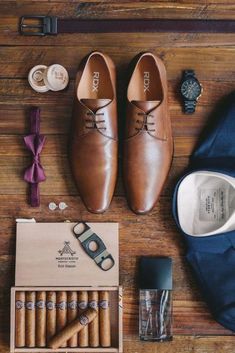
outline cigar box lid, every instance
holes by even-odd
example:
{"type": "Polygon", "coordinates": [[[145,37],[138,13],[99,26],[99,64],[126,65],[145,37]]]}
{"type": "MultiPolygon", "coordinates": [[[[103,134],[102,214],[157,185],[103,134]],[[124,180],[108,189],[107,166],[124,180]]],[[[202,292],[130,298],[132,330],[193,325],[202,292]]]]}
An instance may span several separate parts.
{"type": "Polygon", "coordinates": [[[85,251],[80,240],[77,239],[74,233],[74,228],[78,223],[17,223],[16,250],[15,286],[47,286],[51,287],[56,286],[117,286],[119,283],[119,248],[118,223],[86,223],[90,230],[83,238],[94,232],[103,242],[106,248],[105,254],[110,253],[115,261],[113,267],[105,271],[98,266],[94,259],[89,256],[85,251]]]}

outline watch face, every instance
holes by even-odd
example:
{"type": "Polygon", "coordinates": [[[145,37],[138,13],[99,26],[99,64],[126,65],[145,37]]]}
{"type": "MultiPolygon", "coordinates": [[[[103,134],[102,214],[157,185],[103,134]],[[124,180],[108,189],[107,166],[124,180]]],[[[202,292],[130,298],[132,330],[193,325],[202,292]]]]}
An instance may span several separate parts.
{"type": "Polygon", "coordinates": [[[184,97],[189,100],[194,100],[198,98],[200,96],[201,92],[201,87],[197,80],[191,78],[184,81],[181,86],[181,92],[183,96],[184,97]]]}

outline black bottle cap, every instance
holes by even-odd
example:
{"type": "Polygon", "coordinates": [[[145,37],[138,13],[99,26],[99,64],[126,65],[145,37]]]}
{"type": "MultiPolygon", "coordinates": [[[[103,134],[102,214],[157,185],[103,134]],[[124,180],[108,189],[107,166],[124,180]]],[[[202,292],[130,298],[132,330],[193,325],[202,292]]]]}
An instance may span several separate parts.
{"type": "Polygon", "coordinates": [[[139,289],[153,289],[168,290],[172,290],[172,259],[169,257],[141,257],[140,261],[139,274],[139,289]]]}

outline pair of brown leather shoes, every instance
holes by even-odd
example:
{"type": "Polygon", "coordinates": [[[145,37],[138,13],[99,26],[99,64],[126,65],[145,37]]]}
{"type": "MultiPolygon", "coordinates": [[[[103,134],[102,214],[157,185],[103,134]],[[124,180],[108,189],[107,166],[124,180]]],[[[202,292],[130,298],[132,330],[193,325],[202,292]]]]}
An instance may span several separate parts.
{"type": "MultiPolygon", "coordinates": [[[[117,112],[116,83],[115,66],[109,57],[99,52],[92,52],[82,63],[77,74],[76,83],[76,95],[74,104],[71,147],[70,152],[70,157],[73,174],[81,197],[88,210],[95,213],[102,213],[109,207],[114,191],[116,183],[118,166],[118,135],[117,112]]],[[[130,208],[136,213],[144,214],[152,209],[157,200],[169,171],[173,152],[173,145],[167,98],[167,84],[165,66],[159,58],[150,53],[143,53],[138,59],[132,74],[127,91],[127,106],[123,161],[123,167],[124,183],[130,208]]]]}

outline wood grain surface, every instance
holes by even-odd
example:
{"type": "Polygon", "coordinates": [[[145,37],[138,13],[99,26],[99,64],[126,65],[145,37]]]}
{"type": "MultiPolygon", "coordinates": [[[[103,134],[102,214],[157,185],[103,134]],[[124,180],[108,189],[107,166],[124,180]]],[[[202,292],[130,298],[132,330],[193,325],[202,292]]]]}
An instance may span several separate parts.
{"type": "Polygon", "coordinates": [[[161,1],[88,1],[82,2],[56,0],[58,1],[0,1],[0,26],[0,215],[1,225],[0,248],[0,353],[9,353],[9,304],[10,288],[14,283],[15,217],[35,217],[37,221],[51,221],[78,220],[98,222],[114,221],[120,223],[120,281],[124,289],[124,353],[148,352],[157,353],[235,353],[233,333],[225,329],[213,320],[201,296],[200,292],[185,258],[185,249],[182,237],[177,230],[171,215],[171,196],[176,181],[186,168],[191,154],[205,125],[213,118],[217,102],[225,95],[234,90],[235,72],[235,34],[152,33],[112,34],[64,34],[42,38],[20,36],[18,32],[19,16],[33,14],[45,14],[56,15],[63,18],[144,18],[235,19],[235,0],[161,1]],[[103,51],[112,57],[117,67],[120,129],[120,167],[122,156],[121,148],[123,128],[126,79],[129,62],[138,52],[151,51],[162,58],[167,68],[169,87],[169,102],[175,146],[174,159],[169,177],[158,203],[152,212],[145,216],[137,216],[128,209],[122,185],[121,170],[113,201],[108,211],[103,215],[94,215],[87,212],[79,197],[71,175],[67,155],[73,96],[74,80],[79,62],[86,54],[95,49],[103,51]],[[174,261],[174,342],[162,344],[143,343],[138,340],[138,294],[136,286],[136,276],[138,259],[142,255],[170,255],[174,261]],[[23,135],[29,132],[28,112],[31,105],[41,106],[41,132],[46,135],[47,140],[41,158],[47,177],[47,181],[41,184],[41,206],[33,210],[27,203],[27,195],[28,187],[22,178],[24,169],[30,162],[30,156],[23,144],[23,135]],[[27,75],[31,67],[38,64],[49,65],[53,63],[63,64],[68,70],[70,77],[69,87],[63,92],[36,93],[28,86],[27,75]],[[194,115],[188,116],[182,114],[178,89],[182,70],[193,68],[202,84],[204,91],[194,115]],[[50,211],[47,206],[52,201],[58,203],[64,201],[69,207],[63,211],[50,211]]]}

